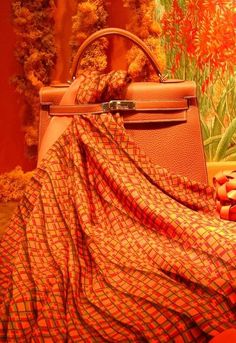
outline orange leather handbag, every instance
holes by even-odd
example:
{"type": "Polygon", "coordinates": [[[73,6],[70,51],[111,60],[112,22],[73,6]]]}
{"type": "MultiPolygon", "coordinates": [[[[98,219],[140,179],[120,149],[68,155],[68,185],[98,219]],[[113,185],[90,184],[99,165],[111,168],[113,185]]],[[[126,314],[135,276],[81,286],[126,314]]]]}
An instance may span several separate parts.
{"type": "Polygon", "coordinates": [[[196,86],[193,81],[173,80],[165,80],[160,71],[156,57],[150,50],[143,41],[128,31],[116,28],[109,28],[98,31],[90,36],[80,47],[75,57],[72,69],[72,79],[74,79],[83,53],[90,44],[101,37],[114,34],[127,38],[140,47],[148,57],[161,82],[131,82],[127,88],[123,99],[112,99],[106,104],[95,104],[67,106],[60,105],[60,100],[70,84],[60,84],[42,88],[40,92],[40,98],[41,106],[39,132],[39,162],[46,152],[71,122],[72,116],[81,113],[95,112],[99,113],[110,112],[120,112],[124,117],[125,126],[129,134],[154,162],[166,168],[175,173],[183,175],[200,182],[207,183],[207,172],[202,141],[200,121],[196,93],[196,86]]]}

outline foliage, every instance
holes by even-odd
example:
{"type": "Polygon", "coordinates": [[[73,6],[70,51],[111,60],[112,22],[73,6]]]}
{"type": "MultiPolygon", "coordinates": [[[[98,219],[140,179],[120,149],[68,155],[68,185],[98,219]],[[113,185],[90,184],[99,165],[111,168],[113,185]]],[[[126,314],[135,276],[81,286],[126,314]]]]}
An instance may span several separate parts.
{"type": "Polygon", "coordinates": [[[198,96],[200,103],[201,115],[205,148],[207,159],[216,161],[221,160],[235,160],[235,144],[236,138],[234,129],[235,125],[234,121],[235,115],[235,80],[234,75],[236,62],[235,45],[235,18],[233,1],[219,0],[174,0],[172,1],[161,1],[166,7],[166,11],[162,20],[163,30],[165,33],[165,40],[168,64],[170,68],[170,73],[176,77],[196,80],[198,88],[198,96]]]}
{"type": "MultiPolygon", "coordinates": [[[[156,4],[155,0],[147,0],[143,1],[137,0],[123,0],[124,7],[128,7],[133,10],[133,14],[130,21],[127,25],[127,29],[135,34],[141,38],[147,44],[157,57],[159,65],[162,71],[166,68],[166,60],[164,50],[161,44],[161,38],[162,32],[160,24],[155,16],[156,8],[156,4]]],[[[127,57],[128,63],[128,70],[134,80],[143,80],[147,79],[158,80],[158,79],[150,64],[144,54],[140,49],[134,46],[129,50],[127,57]]]]}
{"type": "Polygon", "coordinates": [[[37,146],[37,132],[39,112],[39,101],[38,92],[41,87],[50,83],[50,77],[51,71],[55,64],[56,54],[53,31],[54,23],[54,1],[50,0],[25,0],[17,1],[13,0],[12,5],[13,23],[17,38],[17,42],[15,52],[17,60],[21,66],[21,70],[20,74],[14,77],[13,80],[17,91],[24,96],[26,106],[23,120],[24,124],[25,139],[29,155],[34,154],[37,146]]]}
{"type": "Polygon", "coordinates": [[[0,202],[17,201],[22,197],[24,191],[26,186],[33,174],[32,172],[23,173],[21,166],[17,166],[15,169],[8,173],[4,173],[0,175],[0,202]]]}
{"type": "MultiPolygon", "coordinates": [[[[81,0],[83,1],[78,1],[76,14],[72,18],[72,34],[71,38],[70,43],[72,50],[72,60],[82,42],[91,34],[96,31],[105,27],[107,18],[107,12],[104,3],[104,1],[100,0],[95,1],[93,0],[81,0]]],[[[100,71],[104,71],[107,65],[106,49],[107,47],[107,40],[104,38],[96,42],[95,42],[89,47],[81,61],[80,66],[83,69],[95,69],[100,71]]]]}
{"type": "MultiPolygon", "coordinates": [[[[158,57],[160,68],[164,69],[166,64],[164,51],[161,45],[161,29],[160,25],[155,18],[155,0],[149,0],[141,1],[137,0],[123,0],[123,6],[126,7],[131,8],[134,13],[127,24],[127,29],[142,38],[158,57]]],[[[71,40],[72,54],[72,59],[81,43],[92,33],[102,28],[106,27],[107,11],[106,2],[99,0],[83,0],[78,2],[77,12],[72,19],[72,36],[71,40]]],[[[128,71],[134,80],[150,78],[155,78],[155,73],[141,50],[134,46],[129,51],[127,55],[128,67],[128,71]]],[[[103,38],[99,42],[95,42],[87,51],[81,61],[80,66],[83,69],[94,69],[104,71],[107,66],[107,61],[106,54],[108,46],[107,40],[103,38]]]]}

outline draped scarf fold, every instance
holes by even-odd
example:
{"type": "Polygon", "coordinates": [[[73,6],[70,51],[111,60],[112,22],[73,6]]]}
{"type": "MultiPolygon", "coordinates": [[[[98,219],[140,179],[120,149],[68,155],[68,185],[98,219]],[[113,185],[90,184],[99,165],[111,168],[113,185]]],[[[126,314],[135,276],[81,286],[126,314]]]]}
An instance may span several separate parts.
{"type": "MultiPolygon", "coordinates": [[[[84,114],[75,116],[70,125],[51,148],[35,172],[0,244],[0,341],[20,342],[207,342],[212,337],[225,330],[236,326],[235,308],[236,300],[236,223],[220,220],[215,213],[214,191],[210,187],[169,172],[160,166],[154,165],[126,132],[122,117],[118,114],[84,114]]],[[[63,97],[61,104],[102,102],[121,97],[130,80],[126,72],[120,71],[102,75],[95,72],[79,75],[63,97]]]]}

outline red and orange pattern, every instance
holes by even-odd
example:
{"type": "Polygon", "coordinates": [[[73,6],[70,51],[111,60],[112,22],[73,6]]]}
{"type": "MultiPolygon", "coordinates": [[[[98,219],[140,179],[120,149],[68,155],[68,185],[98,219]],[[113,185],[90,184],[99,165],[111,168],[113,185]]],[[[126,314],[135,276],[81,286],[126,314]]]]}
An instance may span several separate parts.
{"type": "MultiPolygon", "coordinates": [[[[0,341],[18,342],[207,342],[213,336],[236,325],[235,311],[236,297],[235,287],[236,273],[236,224],[216,218],[212,188],[173,174],[151,162],[127,134],[121,116],[109,114],[85,114],[76,117],[66,131],[53,146],[35,173],[13,219],[1,242],[0,307],[0,341]]],[[[124,87],[127,79],[124,71],[98,77],[96,73],[80,76],[76,82],[78,102],[99,101],[106,90],[107,96],[124,87]]],[[[71,89],[63,101],[69,102],[71,89]]]]}

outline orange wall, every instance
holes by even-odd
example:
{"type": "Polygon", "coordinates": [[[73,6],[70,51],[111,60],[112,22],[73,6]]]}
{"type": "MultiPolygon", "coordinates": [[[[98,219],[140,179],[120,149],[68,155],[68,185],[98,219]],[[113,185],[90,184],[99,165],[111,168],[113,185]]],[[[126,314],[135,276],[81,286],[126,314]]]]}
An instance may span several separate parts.
{"type": "Polygon", "coordinates": [[[22,104],[18,95],[14,90],[14,87],[9,84],[9,79],[16,73],[18,67],[14,55],[14,49],[15,39],[11,22],[11,0],[0,1],[0,48],[1,46],[0,54],[0,64],[1,68],[0,79],[0,99],[1,103],[0,122],[0,173],[12,170],[16,165],[20,165],[25,171],[34,169],[35,162],[26,158],[24,151],[25,150],[23,133],[21,129],[22,122],[20,113],[22,109],[22,104]]]}

